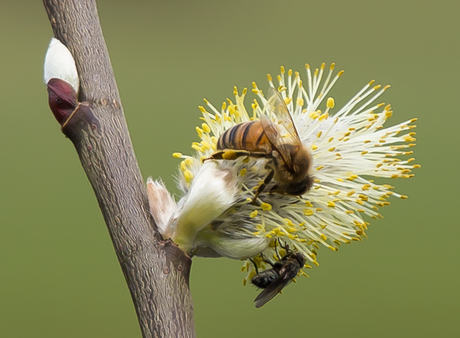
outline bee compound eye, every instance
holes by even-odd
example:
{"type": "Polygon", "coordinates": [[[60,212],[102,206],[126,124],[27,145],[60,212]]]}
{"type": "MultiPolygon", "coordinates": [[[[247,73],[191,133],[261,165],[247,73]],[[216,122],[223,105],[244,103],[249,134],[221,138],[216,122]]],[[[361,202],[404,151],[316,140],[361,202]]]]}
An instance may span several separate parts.
{"type": "Polygon", "coordinates": [[[286,193],[292,195],[299,196],[304,194],[309,191],[313,184],[313,179],[309,176],[306,177],[306,178],[301,181],[297,183],[292,184],[286,189],[286,193]]]}

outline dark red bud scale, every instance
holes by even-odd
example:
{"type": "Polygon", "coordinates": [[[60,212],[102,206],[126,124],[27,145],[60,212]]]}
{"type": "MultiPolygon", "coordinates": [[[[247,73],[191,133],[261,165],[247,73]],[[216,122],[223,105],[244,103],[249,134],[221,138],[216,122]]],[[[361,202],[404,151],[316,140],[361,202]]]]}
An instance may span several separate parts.
{"type": "Polygon", "coordinates": [[[53,78],[48,81],[47,85],[49,97],[49,106],[55,117],[61,126],[65,123],[77,106],[78,103],[77,98],[77,93],[73,87],[67,82],[63,80],[57,78],[53,78]]]}

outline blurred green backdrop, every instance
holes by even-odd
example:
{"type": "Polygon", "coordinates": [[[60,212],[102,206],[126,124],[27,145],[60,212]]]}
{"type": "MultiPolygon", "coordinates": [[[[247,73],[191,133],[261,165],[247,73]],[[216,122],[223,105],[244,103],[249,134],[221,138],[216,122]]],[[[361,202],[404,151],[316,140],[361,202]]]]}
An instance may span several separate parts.
{"type": "MultiPolygon", "coordinates": [[[[309,271],[310,278],[300,280],[262,309],[254,309],[255,288],[242,286],[241,262],[224,259],[194,259],[191,280],[198,337],[260,337],[265,336],[334,337],[457,337],[459,333],[460,283],[458,239],[460,228],[454,204],[458,200],[459,134],[460,115],[455,105],[458,89],[460,47],[458,17],[460,4],[450,0],[428,1],[254,1],[128,1],[100,0],[99,6],[100,17],[115,71],[136,153],[144,176],[162,177],[170,189],[177,193],[172,176],[179,162],[170,155],[175,151],[188,152],[195,137],[203,96],[218,106],[231,95],[233,86],[250,86],[255,79],[262,89],[266,87],[266,73],[278,74],[280,64],[302,72],[306,61],[315,67],[324,62],[336,62],[338,68],[346,71],[332,92],[338,106],[372,79],[392,86],[382,100],[393,105],[395,113],[390,125],[418,116],[416,159],[422,166],[412,180],[392,181],[399,192],[410,196],[408,200],[393,200],[392,206],[383,210],[384,219],[372,222],[368,240],[341,247],[339,254],[322,248],[319,257],[320,266],[309,271]]],[[[46,88],[41,79],[43,59],[52,32],[41,1],[2,1],[0,15],[1,184],[0,265],[0,337],[140,337],[135,312],[95,198],[71,143],[64,137],[48,108],[46,88]]]]}

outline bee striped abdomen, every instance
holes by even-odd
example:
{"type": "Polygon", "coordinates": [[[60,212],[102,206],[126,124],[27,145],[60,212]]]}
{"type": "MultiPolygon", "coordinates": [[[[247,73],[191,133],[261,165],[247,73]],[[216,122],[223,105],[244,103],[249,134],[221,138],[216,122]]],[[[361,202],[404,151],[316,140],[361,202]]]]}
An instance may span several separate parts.
{"type": "Polygon", "coordinates": [[[266,152],[271,149],[270,143],[263,129],[262,124],[258,121],[252,121],[250,122],[245,122],[237,125],[225,131],[220,137],[217,144],[217,149],[220,150],[226,149],[245,150],[252,152],[266,152]]]}

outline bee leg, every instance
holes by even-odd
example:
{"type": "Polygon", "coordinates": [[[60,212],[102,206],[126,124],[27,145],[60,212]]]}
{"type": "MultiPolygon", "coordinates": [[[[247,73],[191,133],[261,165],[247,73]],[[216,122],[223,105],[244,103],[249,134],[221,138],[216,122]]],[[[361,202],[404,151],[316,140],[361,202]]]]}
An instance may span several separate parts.
{"type": "Polygon", "coordinates": [[[270,157],[270,155],[264,152],[252,152],[244,150],[224,149],[223,150],[219,150],[214,153],[209,157],[202,160],[202,162],[204,162],[208,160],[234,160],[240,157],[245,156],[257,158],[266,158],[270,157]]]}
{"type": "Polygon", "coordinates": [[[278,186],[280,185],[277,184],[273,185],[273,187],[269,190],[271,191],[269,191],[271,195],[273,192],[277,192],[277,189],[280,187],[278,186]]]}
{"type": "Polygon", "coordinates": [[[252,202],[255,203],[256,200],[261,192],[263,192],[266,187],[272,180],[274,176],[275,171],[271,168],[267,168],[270,170],[268,174],[264,179],[257,189],[257,190],[252,202]]]}

